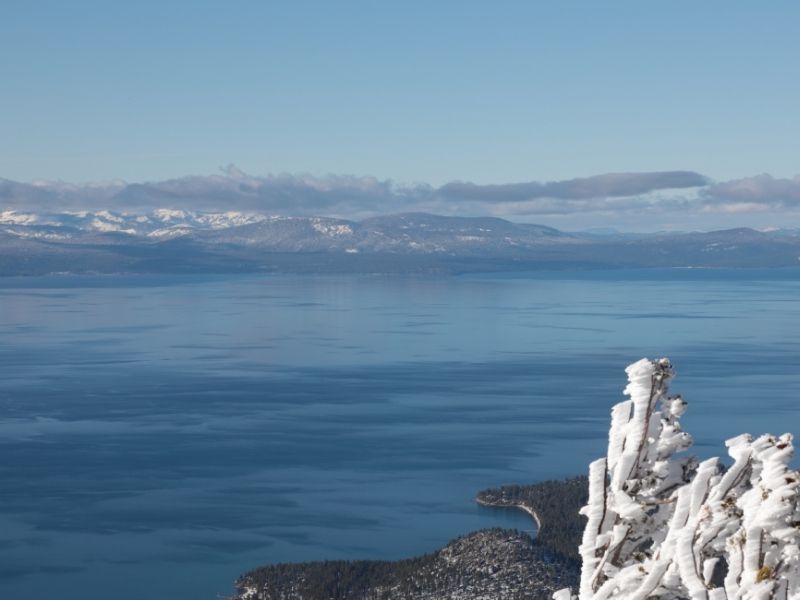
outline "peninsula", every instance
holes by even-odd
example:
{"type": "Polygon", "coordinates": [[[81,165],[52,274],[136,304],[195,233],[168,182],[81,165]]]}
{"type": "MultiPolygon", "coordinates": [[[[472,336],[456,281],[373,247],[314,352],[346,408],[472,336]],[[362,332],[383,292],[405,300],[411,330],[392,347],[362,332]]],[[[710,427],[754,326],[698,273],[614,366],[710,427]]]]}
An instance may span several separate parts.
{"type": "Polygon", "coordinates": [[[579,577],[580,565],[577,549],[584,520],[577,512],[588,500],[588,485],[586,476],[560,481],[548,481],[530,485],[513,485],[481,491],[475,499],[479,504],[489,507],[522,509],[531,514],[538,526],[536,538],[515,530],[487,529],[474,532],[449,542],[444,548],[430,554],[396,561],[356,560],[274,564],[260,567],[241,576],[236,583],[237,594],[230,600],[479,600],[542,600],[551,598],[554,591],[567,586],[574,586],[579,577]]]}

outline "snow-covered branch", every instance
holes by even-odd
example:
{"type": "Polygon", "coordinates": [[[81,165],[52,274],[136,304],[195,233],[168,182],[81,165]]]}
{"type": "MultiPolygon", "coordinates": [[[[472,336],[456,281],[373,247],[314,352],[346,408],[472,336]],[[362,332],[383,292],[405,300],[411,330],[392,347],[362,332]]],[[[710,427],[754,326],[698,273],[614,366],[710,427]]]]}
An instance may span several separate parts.
{"type": "Polygon", "coordinates": [[[578,597],[563,589],[554,596],[555,600],[603,600],[612,598],[630,600],[691,598],[709,600],[760,599],[800,600],[800,507],[798,501],[799,474],[788,467],[793,454],[792,435],[752,437],[746,434],[725,442],[734,464],[726,470],[715,458],[698,463],[694,458],[675,456],[692,445],[691,436],[681,430],[679,419],[687,407],[681,396],[670,396],[667,389],[674,374],[670,361],[642,359],[626,368],[629,383],[624,392],[631,398],[613,407],[607,457],[593,462],[589,467],[590,498],[582,512],[588,519],[580,549],[583,564],[578,597]]]}

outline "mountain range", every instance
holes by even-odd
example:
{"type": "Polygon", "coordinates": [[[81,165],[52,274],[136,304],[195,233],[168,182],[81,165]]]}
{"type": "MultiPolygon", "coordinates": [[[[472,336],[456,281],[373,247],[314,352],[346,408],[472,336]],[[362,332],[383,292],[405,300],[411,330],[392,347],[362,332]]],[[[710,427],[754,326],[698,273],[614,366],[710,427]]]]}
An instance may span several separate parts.
{"type": "Polygon", "coordinates": [[[416,213],[383,216],[357,221],[325,217],[285,217],[236,212],[194,212],[159,208],[145,214],[79,211],[46,214],[0,211],[0,275],[24,275],[58,273],[197,273],[286,271],[293,272],[452,272],[542,269],[666,267],[701,268],[776,267],[800,266],[800,229],[761,231],[745,228],[707,232],[628,234],[607,230],[566,232],[542,225],[513,223],[499,218],[479,217],[453,217],[416,213]]]}

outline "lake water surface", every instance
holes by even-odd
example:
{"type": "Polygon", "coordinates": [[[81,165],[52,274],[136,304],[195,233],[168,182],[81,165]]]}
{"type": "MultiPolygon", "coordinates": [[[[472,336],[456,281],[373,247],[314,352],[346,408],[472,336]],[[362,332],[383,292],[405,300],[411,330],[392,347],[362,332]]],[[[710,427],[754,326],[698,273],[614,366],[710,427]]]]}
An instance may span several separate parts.
{"type": "Polygon", "coordinates": [[[0,280],[0,598],[87,600],[200,600],[230,593],[236,575],[266,562],[338,558],[397,558],[433,550],[455,536],[486,526],[533,528],[525,514],[477,508],[472,499],[479,489],[505,483],[522,483],[583,473],[590,460],[604,454],[609,411],[625,384],[624,366],[643,356],[670,356],[679,374],[673,386],[691,403],[682,424],[695,435],[699,455],[722,454],[724,439],[744,431],[800,432],[800,273],[796,271],[671,271],[524,274],[443,278],[338,277],[63,277],[0,280]]]}

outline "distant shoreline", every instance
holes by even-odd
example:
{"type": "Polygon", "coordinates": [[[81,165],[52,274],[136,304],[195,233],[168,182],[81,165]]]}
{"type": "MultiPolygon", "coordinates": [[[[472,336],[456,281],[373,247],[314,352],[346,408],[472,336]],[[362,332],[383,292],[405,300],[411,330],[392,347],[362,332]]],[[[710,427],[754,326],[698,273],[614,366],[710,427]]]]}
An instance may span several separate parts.
{"type": "Polygon", "coordinates": [[[160,282],[194,282],[201,283],[222,278],[302,277],[336,277],[349,276],[375,278],[403,276],[413,278],[431,279],[452,278],[488,279],[603,280],[610,278],[627,281],[652,280],[704,281],[709,279],[718,280],[764,280],[795,281],[800,275],[800,265],[782,266],[601,266],[537,264],[489,264],[485,261],[471,262],[467,260],[422,264],[417,269],[408,262],[401,261],[392,268],[371,268],[367,265],[340,266],[333,268],[331,264],[314,263],[312,256],[306,265],[294,254],[294,263],[261,268],[251,268],[195,270],[176,268],[155,269],[50,271],[34,269],[5,268],[0,260],[0,285],[23,285],[30,281],[39,286],[42,282],[81,283],[131,281],[160,282]]]}

